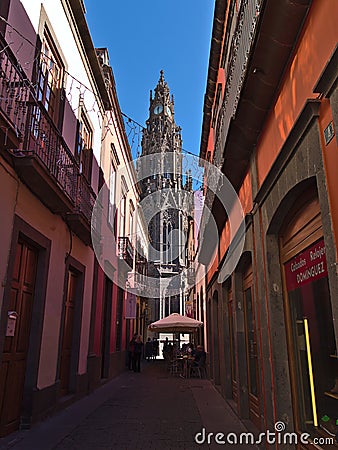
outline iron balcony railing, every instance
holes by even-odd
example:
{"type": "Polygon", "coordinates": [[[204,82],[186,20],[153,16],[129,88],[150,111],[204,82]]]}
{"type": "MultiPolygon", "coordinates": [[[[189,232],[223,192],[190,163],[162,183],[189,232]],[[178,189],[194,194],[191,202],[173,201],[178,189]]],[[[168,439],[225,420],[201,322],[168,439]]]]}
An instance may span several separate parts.
{"type": "Polygon", "coordinates": [[[135,286],[137,294],[142,296],[143,294],[147,294],[148,290],[147,276],[141,273],[135,272],[135,286]]]}
{"type": "Polygon", "coordinates": [[[74,211],[82,214],[90,224],[95,198],[95,194],[90,185],[80,171],[79,166],[73,154],[65,142],[61,134],[41,102],[36,101],[34,89],[12,53],[9,46],[0,34],[0,114],[6,122],[12,129],[21,143],[20,148],[12,150],[14,156],[22,158],[27,157],[33,157],[39,161],[60,188],[68,197],[74,207],[74,211]]]}
{"type": "Polygon", "coordinates": [[[131,268],[133,267],[134,253],[134,249],[128,237],[118,237],[118,256],[119,258],[124,260],[131,268]]]}
{"type": "Polygon", "coordinates": [[[75,201],[75,211],[83,215],[89,224],[91,223],[92,215],[95,202],[96,196],[92,188],[88,182],[85,178],[83,174],[77,174],[77,185],[75,201]]]}
{"type": "Polygon", "coordinates": [[[247,69],[248,62],[254,39],[261,7],[262,0],[242,0],[239,12],[236,27],[233,36],[226,69],[226,81],[224,98],[223,103],[218,116],[216,127],[216,141],[213,162],[216,166],[221,167],[224,159],[223,150],[226,141],[231,119],[235,116],[243,85],[247,69]]]}
{"type": "Polygon", "coordinates": [[[69,149],[61,135],[41,103],[28,105],[27,126],[26,135],[23,147],[16,154],[21,156],[33,156],[39,159],[49,173],[68,196],[72,202],[74,202],[76,191],[79,168],[74,156],[69,149]]]}
{"type": "Polygon", "coordinates": [[[189,285],[195,285],[196,281],[196,274],[195,267],[192,266],[187,268],[187,280],[189,285]]]}
{"type": "Polygon", "coordinates": [[[31,90],[30,86],[30,82],[26,77],[23,71],[16,61],[8,45],[0,34],[0,110],[1,114],[12,129],[16,135],[19,141],[22,141],[24,136],[26,124],[27,110],[27,103],[29,99],[31,90]]]}

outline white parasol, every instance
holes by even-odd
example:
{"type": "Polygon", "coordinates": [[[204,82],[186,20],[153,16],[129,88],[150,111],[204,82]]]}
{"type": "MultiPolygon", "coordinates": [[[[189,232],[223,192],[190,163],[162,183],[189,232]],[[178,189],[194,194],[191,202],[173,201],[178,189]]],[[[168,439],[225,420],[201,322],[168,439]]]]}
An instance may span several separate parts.
{"type": "Polygon", "coordinates": [[[158,332],[181,333],[185,333],[192,332],[203,326],[203,322],[190,318],[186,316],[183,316],[177,313],[172,313],[172,314],[149,325],[148,329],[153,332],[158,332]]]}

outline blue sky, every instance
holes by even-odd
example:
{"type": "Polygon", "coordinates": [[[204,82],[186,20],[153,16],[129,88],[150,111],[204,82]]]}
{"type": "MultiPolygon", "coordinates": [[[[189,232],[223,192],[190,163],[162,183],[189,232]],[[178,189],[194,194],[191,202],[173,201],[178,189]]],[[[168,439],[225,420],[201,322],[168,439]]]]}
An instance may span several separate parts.
{"type": "Polygon", "coordinates": [[[162,68],[171,92],[175,99],[175,122],[182,127],[183,148],[195,154],[199,154],[203,108],[203,102],[206,84],[214,6],[213,0],[128,0],[85,0],[86,16],[95,46],[109,48],[110,62],[114,72],[121,111],[144,126],[149,110],[149,91],[155,89],[162,68]]]}

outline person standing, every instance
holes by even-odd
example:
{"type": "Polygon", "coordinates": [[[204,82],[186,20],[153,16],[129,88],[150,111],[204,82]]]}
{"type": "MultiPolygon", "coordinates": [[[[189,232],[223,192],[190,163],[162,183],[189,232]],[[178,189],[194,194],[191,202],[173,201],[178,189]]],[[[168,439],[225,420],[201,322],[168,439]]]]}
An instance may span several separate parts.
{"type": "Polygon", "coordinates": [[[159,341],[154,336],[153,340],[152,345],[153,343],[153,359],[156,359],[159,354],[159,341]]]}
{"type": "Polygon", "coordinates": [[[137,336],[137,333],[134,333],[133,336],[128,345],[128,369],[131,370],[132,370],[133,366],[133,360],[134,346],[135,340],[137,336]]]}
{"type": "Polygon", "coordinates": [[[145,357],[148,362],[152,357],[153,355],[153,343],[149,337],[145,345],[145,357]]]}
{"type": "Polygon", "coordinates": [[[133,371],[136,372],[140,372],[140,368],[141,358],[143,346],[142,337],[139,335],[137,335],[134,343],[133,362],[133,371]]]}

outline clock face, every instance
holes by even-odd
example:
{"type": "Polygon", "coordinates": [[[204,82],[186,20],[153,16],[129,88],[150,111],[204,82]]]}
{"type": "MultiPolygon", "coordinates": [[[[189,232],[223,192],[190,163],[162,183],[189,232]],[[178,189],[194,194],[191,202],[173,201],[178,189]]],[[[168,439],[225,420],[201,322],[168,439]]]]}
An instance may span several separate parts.
{"type": "Polygon", "coordinates": [[[163,108],[163,106],[161,105],[156,105],[153,111],[155,115],[156,114],[160,114],[162,112],[163,108]]]}
{"type": "Polygon", "coordinates": [[[171,116],[171,111],[169,106],[167,104],[166,109],[166,114],[169,116],[171,116]]]}

